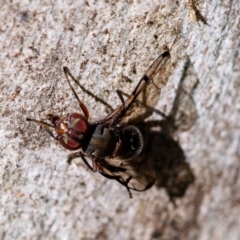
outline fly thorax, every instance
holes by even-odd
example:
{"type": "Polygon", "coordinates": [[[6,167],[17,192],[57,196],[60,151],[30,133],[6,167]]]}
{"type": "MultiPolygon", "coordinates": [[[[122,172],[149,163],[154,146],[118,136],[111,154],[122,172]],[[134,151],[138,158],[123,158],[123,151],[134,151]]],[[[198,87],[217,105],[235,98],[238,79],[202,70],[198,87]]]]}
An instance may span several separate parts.
{"type": "Polygon", "coordinates": [[[107,128],[100,124],[96,126],[95,131],[94,131],[88,146],[86,150],[86,153],[89,155],[93,155],[100,158],[112,156],[116,146],[119,140],[119,138],[116,133],[113,129],[107,128]]]}

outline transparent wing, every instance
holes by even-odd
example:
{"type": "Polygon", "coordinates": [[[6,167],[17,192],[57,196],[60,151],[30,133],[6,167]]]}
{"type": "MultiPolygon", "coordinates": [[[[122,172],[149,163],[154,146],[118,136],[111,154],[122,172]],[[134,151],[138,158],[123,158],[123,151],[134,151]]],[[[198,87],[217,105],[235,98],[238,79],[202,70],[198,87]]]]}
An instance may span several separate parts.
{"type": "Polygon", "coordinates": [[[111,126],[122,123],[128,121],[133,121],[135,120],[140,121],[144,119],[150,115],[158,101],[160,94],[161,89],[166,83],[168,79],[170,67],[171,66],[170,61],[170,55],[169,51],[165,51],[156,59],[143,76],[134,90],[125,102],[118,108],[113,112],[103,119],[98,122],[104,122],[108,125],[111,126]]]}

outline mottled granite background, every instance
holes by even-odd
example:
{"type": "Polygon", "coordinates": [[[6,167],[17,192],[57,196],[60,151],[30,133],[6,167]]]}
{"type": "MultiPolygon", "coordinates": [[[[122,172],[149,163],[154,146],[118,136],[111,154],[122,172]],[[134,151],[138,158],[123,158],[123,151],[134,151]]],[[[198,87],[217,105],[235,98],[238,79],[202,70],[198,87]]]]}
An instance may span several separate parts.
{"type": "MultiPolygon", "coordinates": [[[[240,136],[240,9],[238,0],[188,1],[90,1],[71,0],[59,1],[47,1],[14,0],[0,2],[0,179],[0,239],[7,239],[122,239],[142,240],[159,239],[237,239],[240,235],[240,152],[239,148],[240,136]],[[173,67],[167,86],[163,89],[157,109],[169,115],[178,89],[180,79],[197,79],[198,84],[191,93],[195,103],[195,110],[198,116],[191,127],[185,131],[175,131],[172,137],[182,150],[187,165],[194,176],[194,182],[188,186],[184,195],[175,200],[176,208],[170,200],[166,189],[155,186],[143,193],[133,192],[133,199],[129,199],[126,189],[116,182],[106,179],[99,174],[90,172],[78,158],[69,167],[66,161],[68,152],[55,143],[43,129],[26,121],[26,116],[43,120],[48,113],[63,114],[78,110],[78,105],[68,87],[62,69],[66,65],[84,87],[114,108],[121,103],[115,91],[119,89],[129,94],[152,62],[160,54],[162,45],[166,45],[170,48],[173,67]],[[192,71],[183,72],[187,62],[192,71]]],[[[84,92],[75,84],[76,91],[89,108],[93,120],[102,117],[109,113],[109,108],[84,92]]],[[[155,112],[151,119],[162,119],[155,112]]]]}

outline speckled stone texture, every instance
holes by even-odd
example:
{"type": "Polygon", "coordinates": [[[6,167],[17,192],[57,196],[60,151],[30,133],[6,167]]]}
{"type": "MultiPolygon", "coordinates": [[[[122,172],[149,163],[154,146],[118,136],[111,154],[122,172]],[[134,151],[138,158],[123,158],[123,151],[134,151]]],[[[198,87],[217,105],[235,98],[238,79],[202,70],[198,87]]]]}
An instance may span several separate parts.
{"type": "MultiPolygon", "coordinates": [[[[0,181],[0,240],[22,239],[62,239],[66,240],[111,239],[119,240],[182,239],[225,239],[238,240],[240,235],[240,180],[239,176],[240,166],[240,64],[240,9],[238,0],[189,1],[152,1],[148,0],[104,1],[79,0],[47,1],[11,0],[13,1],[0,1],[0,181]],[[176,208],[169,198],[168,188],[155,186],[143,193],[133,192],[133,199],[129,199],[126,189],[115,181],[107,180],[99,174],[90,172],[80,159],[76,159],[70,166],[66,163],[68,152],[55,143],[43,129],[26,121],[26,117],[44,119],[47,113],[64,114],[79,110],[77,103],[68,87],[62,69],[66,65],[84,87],[114,108],[121,104],[115,90],[119,89],[129,94],[155,58],[159,56],[162,45],[167,45],[170,50],[173,67],[167,86],[163,89],[157,109],[168,115],[173,105],[180,79],[197,79],[198,84],[191,93],[195,103],[197,118],[191,127],[185,131],[175,131],[172,137],[181,148],[187,165],[194,176],[194,182],[187,187],[185,194],[175,199],[176,208]],[[187,62],[192,70],[184,72],[187,62]]],[[[74,84],[76,91],[89,108],[92,120],[105,116],[110,111],[108,107],[87,94],[74,84]]],[[[152,120],[162,119],[158,113],[151,116],[152,120]]]]}

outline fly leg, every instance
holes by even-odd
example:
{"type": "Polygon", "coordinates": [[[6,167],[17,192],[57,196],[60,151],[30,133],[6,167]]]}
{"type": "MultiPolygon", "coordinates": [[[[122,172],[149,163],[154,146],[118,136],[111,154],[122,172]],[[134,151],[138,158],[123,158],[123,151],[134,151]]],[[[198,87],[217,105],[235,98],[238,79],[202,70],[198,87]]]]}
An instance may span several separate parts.
{"type": "Polygon", "coordinates": [[[113,179],[117,181],[121,184],[126,187],[130,198],[132,198],[132,194],[130,189],[128,186],[129,182],[130,182],[132,178],[130,175],[124,182],[123,179],[121,177],[121,175],[114,175],[114,172],[118,174],[119,174],[123,171],[126,171],[120,167],[115,167],[108,164],[107,164],[105,160],[100,158],[94,157],[93,156],[93,161],[96,166],[97,164],[97,171],[105,177],[109,179],[113,179]],[[112,175],[107,174],[102,167],[105,167],[112,175]]]}
{"type": "Polygon", "coordinates": [[[100,98],[98,97],[90,91],[83,87],[72,75],[67,67],[64,67],[64,72],[66,72],[65,74],[67,73],[72,79],[72,80],[76,82],[82,90],[90,96],[94,98],[96,101],[101,103],[107,107],[110,111],[114,111],[114,108],[106,102],[100,98]]]}
{"type": "Polygon", "coordinates": [[[125,102],[123,96],[123,92],[122,91],[117,89],[116,91],[118,96],[119,97],[121,101],[123,106],[125,106],[125,102]]]}
{"type": "Polygon", "coordinates": [[[96,102],[100,102],[102,104],[107,108],[109,112],[114,111],[114,108],[109,104],[94,94],[90,91],[85,88],[78,82],[77,82],[81,89],[90,96],[95,99],[96,102]]]}
{"type": "Polygon", "coordinates": [[[70,165],[72,163],[73,159],[74,159],[80,156],[80,152],[76,152],[68,155],[67,163],[70,165]]]}
{"type": "Polygon", "coordinates": [[[132,198],[132,194],[130,188],[128,186],[129,181],[133,178],[131,177],[129,177],[126,182],[125,188],[126,187],[129,194],[129,198],[132,198]]]}
{"type": "Polygon", "coordinates": [[[129,195],[129,198],[132,198],[132,194],[130,189],[127,185],[128,183],[131,179],[131,177],[128,178],[126,182],[127,183],[123,183],[121,179],[120,181],[120,176],[111,176],[105,173],[103,170],[100,169],[97,171],[105,177],[109,179],[113,179],[117,181],[126,187],[127,190],[129,195]]]}
{"type": "Polygon", "coordinates": [[[72,160],[78,157],[82,157],[81,158],[86,165],[90,170],[94,171],[93,167],[90,165],[86,159],[81,151],[77,152],[74,153],[69,155],[68,158],[67,163],[70,164],[71,164],[72,160]]]}
{"type": "Polygon", "coordinates": [[[74,77],[72,75],[67,67],[63,67],[63,70],[65,74],[66,78],[67,81],[69,86],[78,102],[80,107],[84,114],[87,120],[89,117],[89,112],[87,108],[84,103],[80,100],[74,89],[69,80],[68,75],[75,81],[76,81],[74,77]]]}
{"type": "Polygon", "coordinates": [[[132,193],[130,189],[131,188],[129,188],[126,186],[129,196],[129,198],[134,198],[132,197],[132,193]]]}

